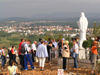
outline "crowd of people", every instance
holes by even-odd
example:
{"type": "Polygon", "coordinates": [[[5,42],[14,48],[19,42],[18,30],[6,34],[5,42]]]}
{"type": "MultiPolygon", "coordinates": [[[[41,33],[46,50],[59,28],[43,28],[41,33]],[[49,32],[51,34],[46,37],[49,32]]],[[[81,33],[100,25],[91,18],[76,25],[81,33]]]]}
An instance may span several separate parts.
{"type": "MultiPolygon", "coordinates": [[[[18,49],[16,52],[15,47],[13,44],[12,49],[11,47],[8,51],[9,57],[9,65],[11,66],[8,66],[8,72],[7,70],[8,74],[7,72],[8,75],[12,75],[13,72],[18,72],[18,69],[16,65],[15,67],[15,64],[18,65],[18,62],[16,62],[16,55],[18,50],[18,55],[20,60],[21,70],[23,70],[27,71],[28,69],[28,62],[30,65],[32,70],[36,69],[36,67],[32,64],[35,62],[39,62],[39,66],[41,69],[39,70],[44,71],[45,69],[45,63],[46,59],[48,61],[50,61],[50,51],[53,50],[58,50],[58,57],[62,57],[63,59],[63,69],[66,70],[67,70],[66,67],[66,59],[70,57],[70,56],[74,58],[74,68],[78,68],[78,63],[77,61],[79,53],[79,49],[78,44],[76,39],[72,39],[73,45],[71,49],[69,49],[69,41],[64,39],[59,40],[59,42],[56,42],[54,38],[53,40],[51,39],[50,38],[48,42],[43,40],[40,37],[38,44],[37,41],[33,41],[35,42],[31,45],[31,40],[27,39],[28,40],[21,39],[21,43],[20,41],[18,49]]],[[[95,69],[97,56],[98,55],[97,50],[97,48],[99,48],[98,44],[97,46],[98,42],[96,40],[95,42],[94,40],[93,45],[91,49],[92,55],[91,54],[92,70],[94,70],[95,69]]],[[[6,65],[6,60],[5,47],[4,47],[0,50],[0,54],[2,59],[2,66],[4,69],[5,63],[6,65]]]]}

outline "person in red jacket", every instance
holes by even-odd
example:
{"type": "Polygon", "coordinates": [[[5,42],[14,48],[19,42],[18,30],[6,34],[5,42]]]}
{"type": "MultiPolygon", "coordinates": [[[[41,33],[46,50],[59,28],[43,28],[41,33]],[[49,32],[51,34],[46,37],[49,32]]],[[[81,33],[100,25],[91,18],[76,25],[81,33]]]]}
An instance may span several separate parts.
{"type": "Polygon", "coordinates": [[[20,60],[20,64],[22,67],[22,71],[24,68],[24,55],[21,54],[22,43],[23,44],[24,43],[24,39],[21,39],[21,42],[19,44],[18,53],[20,60]]]}
{"type": "Polygon", "coordinates": [[[24,39],[21,39],[21,42],[19,43],[18,54],[21,55],[21,47],[24,41],[24,39]]]}

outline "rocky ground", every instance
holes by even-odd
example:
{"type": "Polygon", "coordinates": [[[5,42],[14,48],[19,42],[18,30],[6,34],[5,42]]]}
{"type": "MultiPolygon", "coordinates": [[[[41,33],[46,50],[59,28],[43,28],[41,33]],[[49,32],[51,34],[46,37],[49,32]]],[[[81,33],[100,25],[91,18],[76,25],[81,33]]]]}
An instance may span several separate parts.
{"type": "MultiPolygon", "coordinates": [[[[61,69],[61,67],[54,65],[49,65],[47,62],[45,65],[45,69],[47,70],[43,71],[40,71],[40,69],[38,65],[38,63],[34,63],[34,66],[37,67],[35,70],[31,70],[30,68],[30,65],[29,68],[30,70],[28,71],[21,71],[20,69],[20,65],[18,65],[19,71],[21,75],[57,75],[58,71],[56,70],[61,69]]],[[[64,71],[64,75],[90,75],[90,73],[91,69],[83,69],[79,68],[77,69],[73,68],[69,68],[69,70],[68,71],[64,71]]],[[[6,75],[7,71],[7,64],[5,69],[1,69],[1,66],[0,69],[0,73],[6,75]]]]}
{"type": "MultiPolygon", "coordinates": [[[[62,65],[61,65],[62,61],[60,62],[57,61],[56,59],[55,61],[53,60],[53,64],[51,65],[48,62],[46,62],[45,67],[46,70],[45,71],[40,71],[40,69],[38,63],[35,62],[34,65],[35,67],[38,67],[35,70],[31,70],[30,66],[28,66],[29,67],[29,70],[28,71],[22,71],[20,69],[22,67],[20,65],[17,65],[19,69],[19,72],[21,75],[57,75],[58,74],[58,69],[62,69],[62,65]],[[54,64],[54,61],[56,64],[54,64]],[[55,61],[57,61],[56,63],[55,61]],[[57,62],[58,62],[58,63],[57,62]]],[[[64,71],[64,75],[90,75],[91,69],[90,69],[91,68],[91,64],[88,61],[85,60],[83,61],[82,60],[79,60],[78,62],[81,62],[78,64],[79,65],[79,68],[78,69],[76,69],[73,67],[73,60],[70,60],[69,63],[71,63],[69,64],[69,69],[67,71],[64,71]],[[86,61],[86,62],[85,61],[86,61]]],[[[3,69],[0,67],[0,74],[7,75],[7,66],[9,65],[7,63],[5,69],[3,69]]],[[[99,75],[99,74],[97,74],[97,70],[95,75],[99,75]]],[[[59,59],[60,60],[60,59],[59,59]]]]}

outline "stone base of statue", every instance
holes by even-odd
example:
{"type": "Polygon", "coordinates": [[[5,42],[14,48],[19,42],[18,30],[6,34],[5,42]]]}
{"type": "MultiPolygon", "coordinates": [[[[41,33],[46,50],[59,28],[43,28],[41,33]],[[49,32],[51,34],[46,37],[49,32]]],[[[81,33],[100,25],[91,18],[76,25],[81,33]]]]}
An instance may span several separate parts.
{"type": "Polygon", "coordinates": [[[80,48],[79,51],[79,59],[86,59],[85,49],[84,48],[80,48]]]}

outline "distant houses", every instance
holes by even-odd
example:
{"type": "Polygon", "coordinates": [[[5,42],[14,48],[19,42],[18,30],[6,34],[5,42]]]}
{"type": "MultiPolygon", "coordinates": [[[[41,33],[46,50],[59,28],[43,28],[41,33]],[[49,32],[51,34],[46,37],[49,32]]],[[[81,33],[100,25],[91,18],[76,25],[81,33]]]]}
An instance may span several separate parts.
{"type": "MultiPolygon", "coordinates": [[[[41,21],[27,22],[21,22],[17,23],[13,21],[10,21],[10,23],[5,24],[0,27],[0,31],[3,31],[8,33],[12,33],[17,32],[21,34],[19,35],[25,35],[25,36],[29,34],[30,35],[43,35],[47,32],[54,31],[59,31],[57,32],[61,31],[64,32],[63,34],[62,32],[63,36],[68,36],[73,37],[77,35],[79,35],[79,33],[80,29],[76,28],[69,27],[71,26],[69,25],[62,26],[60,25],[52,25],[46,26],[44,25],[40,26],[42,25],[36,26],[31,26],[31,24],[40,23],[45,23],[43,24],[47,23],[51,23],[54,21],[41,21]],[[64,34],[66,33],[65,32],[68,32],[68,34],[64,34]]],[[[93,28],[88,28],[87,31],[88,34],[92,34],[93,28]]]]}

